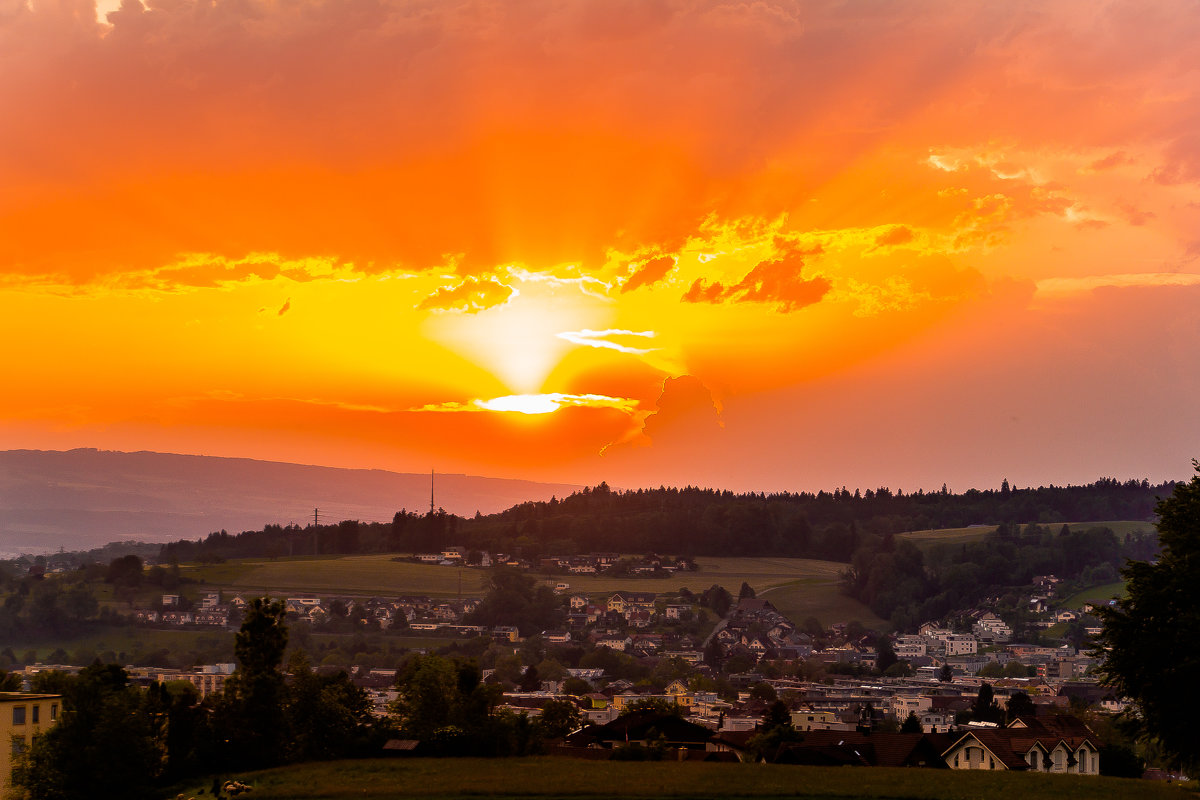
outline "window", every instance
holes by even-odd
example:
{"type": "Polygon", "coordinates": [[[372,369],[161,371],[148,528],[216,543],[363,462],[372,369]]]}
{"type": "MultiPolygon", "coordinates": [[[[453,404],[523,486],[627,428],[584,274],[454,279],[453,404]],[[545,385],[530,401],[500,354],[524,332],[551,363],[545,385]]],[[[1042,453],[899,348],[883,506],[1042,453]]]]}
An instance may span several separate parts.
{"type": "Polygon", "coordinates": [[[14,706],[12,714],[12,725],[24,725],[26,721],[26,706],[14,706]]]}
{"type": "Polygon", "coordinates": [[[33,705],[32,708],[32,723],[37,725],[40,721],[40,705],[33,705]]]}
{"type": "Polygon", "coordinates": [[[11,752],[13,756],[17,756],[25,751],[25,741],[24,737],[15,736],[12,739],[11,752]]]}
{"type": "Polygon", "coordinates": [[[58,712],[58,703],[52,703],[50,707],[50,720],[54,722],[57,718],[58,712]]]}

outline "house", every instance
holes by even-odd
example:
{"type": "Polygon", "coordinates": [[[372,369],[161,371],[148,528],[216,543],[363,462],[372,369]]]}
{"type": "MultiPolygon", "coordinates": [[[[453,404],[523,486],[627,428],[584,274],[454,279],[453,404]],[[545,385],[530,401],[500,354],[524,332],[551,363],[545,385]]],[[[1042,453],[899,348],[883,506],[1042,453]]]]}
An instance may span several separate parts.
{"type": "Polygon", "coordinates": [[[11,775],[13,756],[21,753],[31,745],[34,736],[43,732],[57,722],[62,702],[62,696],[57,694],[39,694],[15,692],[0,692],[0,781],[0,798],[6,799],[17,795],[11,789],[11,775]]]}
{"type": "Polygon", "coordinates": [[[1099,755],[1095,737],[1083,722],[1067,714],[1042,718],[1017,718],[1007,728],[974,729],[962,734],[942,755],[950,769],[1033,771],[1099,775],[1099,755]]]}
{"type": "Polygon", "coordinates": [[[629,636],[618,635],[608,635],[598,638],[594,644],[598,647],[605,647],[622,652],[627,651],[632,645],[632,640],[629,636]]]}
{"type": "Polygon", "coordinates": [[[907,635],[898,637],[892,649],[899,660],[910,660],[926,655],[927,651],[927,645],[925,639],[920,636],[907,635]]]}
{"type": "Polygon", "coordinates": [[[1010,641],[1012,634],[1011,628],[993,613],[987,612],[978,619],[973,627],[974,633],[980,638],[988,641],[1005,642],[1010,641]]]}
{"type": "Polygon", "coordinates": [[[492,639],[496,641],[509,642],[517,642],[520,638],[518,628],[514,626],[495,626],[492,630],[492,639]]]}
{"type": "Polygon", "coordinates": [[[973,635],[965,634],[950,634],[939,637],[945,648],[944,652],[947,657],[967,655],[975,655],[978,651],[978,641],[973,635]]]}
{"type": "Polygon", "coordinates": [[[668,604],[665,608],[665,619],[675,621],[684,619],[692,612],[692,606],[684,604],[668,604]]]}
{"type": "Polygon", "coordinates": [[[648,592],[634,592],[623,591],[612,594],[609,599],[607,605],[608,611],[624,615],[633,610],[653,610],[657,594],[648,592]]]}
{"type": "Polygon", "coordinates": [[[791,721],[794,728],[799,731],[806,731],[830,729],[846,729],[836,711],[828,710],[819,710],[809,708],[791,712],[791,721]]]}
{"type": "Polygon", "coordinates": [[[665,740],[666,747],[705,751],[714,732],[704,726],[689,722],[675,715],[651,711],[637,711],[620,716],[605,725],[589,725],[567,737],[565,741],[566,746],[581,748],[598,747],[609,749],[637,744],[643,746],[665,740]]]}

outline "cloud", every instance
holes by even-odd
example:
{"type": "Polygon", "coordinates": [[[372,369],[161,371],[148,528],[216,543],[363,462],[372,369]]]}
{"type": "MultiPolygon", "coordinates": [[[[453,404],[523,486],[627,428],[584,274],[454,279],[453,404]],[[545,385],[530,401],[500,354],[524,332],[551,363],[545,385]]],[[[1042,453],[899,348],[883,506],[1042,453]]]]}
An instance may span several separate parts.
{"type": "Polygon", "coordinates": [[[1158,184],[1169,186],[1186,183],[1200,183],[1200,135],[1192,134],[1178,137],[1166,148],[1163,163],[1152,171],[1150,178],[1158,184]]]}
{"type": "Polygon", "coordinates": [[[718,282],[706,284],[703,279],[697,279],[683,296],[685,302],[698,303],[743,302],[774,303],[779,312],[788,313],[819,302],[831,288],[830,280],[820,276],[809,279],[802,278],[803,258],[801,253],[791,253],[772,260],[760,262],[735,285],[725,286],[718,282]]]}
{"type": "Polygon", "coordinates": [[[640,287],[653,285],[666,276],[668,272],[676,266],[675,259],[669,256],[661,256],[649,260],[637,266],[622,286],[621,293],[632,291],[640,287]]]}
{"type": "Polygon", "coordinates": [[[1098,172],[1112,169],[1116,167],[1128,164],[1132,162],[1132,160],[1125,151],[1116,151],[1102,158],[1096,160],[1090,163],[1087,168],[1089,171],[1098,172]]]}
{"type": "Polygon", "coordinates": [[[278,311],[276,315],[280,316],[284,315],[291,307],[290,299],[289,297],[278,311]]]}
{"type": "Polygon", "coordinates": [[[465,403],[452,401],[427,405],[411,409],[416,412],[453,413],[490,411],[518,413],[528,415],[549,414],[564,408],[580,407],[588,408],[614,409],[630,415],[636,411],[639,402],[629,398],[620,398],[593,394],[545,393],[535,394],[508,395],[489,399],[476,399],[465,403]]]}
{"type": "Polygon", "coordinates": [[[440,288],[418,304],[417,308],[422,310],[451,311],[466,313],[473,313],[504,304],[520,293],[514,288],[504,284],[494,278],[479,278],[469,275],[465,280],[454,286],[440,288]]]}
{"type": "Polygon", "coordinates": [[[236,257],[197,252],[180,255],[160,266],[143,269],[122,271],[90,276],[85,280],[74,279],[68,274],[0,274],[0,285],[61,294],[84,295],[94,293],[177,293],[200,289],[223,289],[278,280],[300,283],[340,280],[354,280],[358,278],[353,263],[340,263],[338,258],[321,256],[289,258],[275,252],[254,252],[236,257]]]}
{"type": "Polygon", "coordinates": [[[910,227],[901,225],[897,225],[890,228],[876,237],[874,245],[878,248],[893,246],[898,246],[910,243],[914,240],[914,234],[910,227]]]}
{"type": "Polygon", "coordinates": [[[1192,273],[1127,273],[1123,274],[1102,275],[1064,278],[1050,278],[1041,280],[1036,283],[1036,292],[1038,297],[1046,297],[1081,294],[1103,287],[1125,288],[1134,287],[1160,287],[1200,285],[1200,274],[1192,273]]]}
{"type": "Polygon", "coordinates": [[[638,348],[625,345],[612,341],[610,337],[629,337],[652,338],[656,335],[654,331],[636,331],[619,329],[595,330],[585,329],[580,331],[558,333],[556,336],[578,345],[596,348],[610,349],[624,353],[642,355],[653,352],[655,348],[638,348]]]}
{"type": "MultiPolygon", "coordinates": [[[[594,268],[611,246],[632,253],[686,239],[703,217],[824,211],[809,204],[839,177],[867,163],[882,170],[856,178],[859,199],[925,159],[941,178],[969,177],[984,167],[939,143],[970,149],[1011,141],[1038,153],[1087,152],[1096,169],[1111,173],[1121,157],[1162,165],[1157,176],[1169,184],[1195,175],[1195,142],[1177,135],[1195,128],[1198,21],[1172,1],[1151,13],[1134,13],[1126,2],[1095,8],[1074,0],[1021,8],[939,2],[916,10],[904,2],[880,2],[861,12],[826,0],[799,5],[522,0],[313,2],[130,2],[97,25],[89,3],[36,1],[13,3],[0,21],[0,106],[23,112],[0,128],[0,169],[9,190],[0,201],[0,269],[35,274],[67,273],[71,280],[157,267],[183,252],[336,254],[360,271],[427,268],[447,252],[462,252],[464,273],[522,260],[538,267],[570,261],[594,268]]],[[[1023,180],[1037,166],[996,157],[986,167],[991,175],[1023,180]]],[[[653,259],[627,277],[625,291],[652,285],[667,262],[653,259]]]]}
{"type": "Polygon", "coordinates": [[[699,378],[690,374],[666,379],[656,405],[656,411],[647,416],[643,425],[643,433],[658,445],[666,446],[687,443],[704,448],[706,440],[719,433],[723,427],[720,413],[710,391],[699,378]]]}

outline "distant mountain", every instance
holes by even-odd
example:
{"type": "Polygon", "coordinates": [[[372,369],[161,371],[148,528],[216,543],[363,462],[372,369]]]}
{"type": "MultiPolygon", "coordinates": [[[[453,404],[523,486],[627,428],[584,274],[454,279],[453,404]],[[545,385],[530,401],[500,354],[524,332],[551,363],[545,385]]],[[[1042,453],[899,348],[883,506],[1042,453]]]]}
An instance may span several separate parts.
{"type": "MultiPolygon", "coordinates": [[[[236,533],[270,524],[309,523],[318,507],[322,523],[344,520],[389,521],[399,509],[424,511],[430,503],[430,475],[375,470],[343,469],[247,459],[140,452],[132,453],[79,449],[68,451],[0,450],[0,555],[94,548],[116,540],[164,541],[200,537],[221,529],[236,533]]],[[[435,502],[446,511],[463,516],[494,513],[526,501],[563,497],[580,486],[449,474],[436,475],[435,502]]]]}

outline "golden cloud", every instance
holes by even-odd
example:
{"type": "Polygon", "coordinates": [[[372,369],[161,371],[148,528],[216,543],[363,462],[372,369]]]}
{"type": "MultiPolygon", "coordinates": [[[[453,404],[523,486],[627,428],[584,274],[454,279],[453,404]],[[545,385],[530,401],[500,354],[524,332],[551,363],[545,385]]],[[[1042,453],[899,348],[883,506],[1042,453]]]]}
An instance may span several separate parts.
{"type": "Polygon", "coordinates": [[[447,311],[466,313],[474,313],[504,304],[520,294],[515,288],[504,284],[495,278],[479,278],[469,275],[466,279],[454,286],[438,288],[433,294],[427,297],[418,304],[417,308],[422,310],[447,311]]]}

